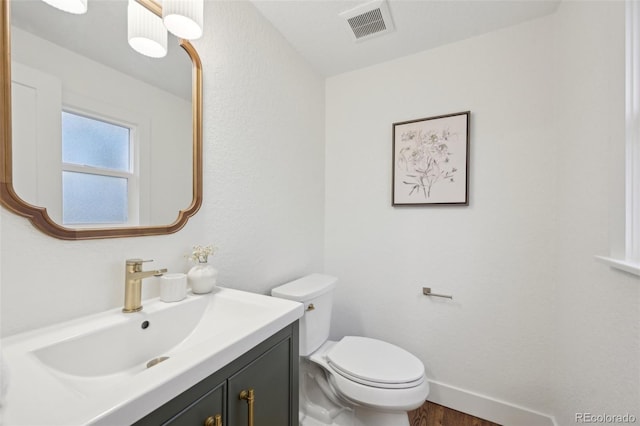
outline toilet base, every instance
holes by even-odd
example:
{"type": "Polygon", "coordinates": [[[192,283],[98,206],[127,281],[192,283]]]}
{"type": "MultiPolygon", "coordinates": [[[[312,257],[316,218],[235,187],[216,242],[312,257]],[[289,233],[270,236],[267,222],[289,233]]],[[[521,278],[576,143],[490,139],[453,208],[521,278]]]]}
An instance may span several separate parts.
{"type": "Polygon", "coordinates": [[[362,407],[354,407],[355,426],[410,426],[407,412],[385,412],[377,411],[362,407]]]}
{"type": "Polygon", "coordinates": [[[309,416],[305,415],[301,415],[299,425],[302,426],[355,426],[353,419],[349,420],[341,418],[336,419],[330,423],[327,423],[309,416]]]}
{"type": "Polygon", "coordinates": [[[354,426],[353,410],[337,397],[331,389],[326,377],[325,371],[316,364],[302,357],[300,363],[300,412],[299,414],[300,426],[354,426]]]}
{"type": "Polygon", "coordinates": [[[300,418],[300,426],[410,426],[407,413],[384,413],[372,411],[364,409],[360,410],[356,408],[355,418],[346,416],[344,417],[340,416],[334,419],[330,419],[331,423],[327,423],[307,415],[301,413],[300,418]]]}
{"type": "Polygon", "coordinates": [[[326,376],[326,371],[318,365],[305,358],[300,359],[300,426],[410,426],[407,412],[399,411],[379,411],[372,408],[346,402],[337,396],[326,376]]]}

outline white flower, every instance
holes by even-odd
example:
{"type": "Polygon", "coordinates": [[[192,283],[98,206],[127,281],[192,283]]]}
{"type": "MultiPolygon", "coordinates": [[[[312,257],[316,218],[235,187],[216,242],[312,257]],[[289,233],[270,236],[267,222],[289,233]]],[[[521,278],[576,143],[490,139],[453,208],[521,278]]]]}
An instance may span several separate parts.
{"type": "Polygon", "coordinates": [[[208,256],[213,255],[216,249],[216,248],[211,245],[205,246],[195,245],[189,258],[192,261],[200,263],[207,263],[208,259],[208,256]]]}

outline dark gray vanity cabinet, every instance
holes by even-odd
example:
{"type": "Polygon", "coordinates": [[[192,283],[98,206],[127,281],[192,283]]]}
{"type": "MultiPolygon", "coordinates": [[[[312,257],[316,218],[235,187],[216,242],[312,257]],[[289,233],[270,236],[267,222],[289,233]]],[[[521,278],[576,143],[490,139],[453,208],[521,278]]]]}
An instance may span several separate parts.
{"type": "Polygon", "coordinates": [[[168,426],[193,425],[222,426],[215,424],[216,420],[216,416],[220,416],[220,424],[222,421],[222,415],[224,410],[225,394],[225,382],[213,389],[182,411],[163,424],[168,426]]]}
{"type": "Polygon", "coordinates": [[[176,397],[135,423],[136,426],[157,426],[161,425],[182,426],[244,426],[298,426],[298,322],[286,327],[235,360],[176,397]],[[216,423],[216,415],[220,416],[221,423],[216,423]],[[251,424],[249,416],[254,416],[251,424]]]}
{"type": "Polygon", "coordinates": [[[247,402],[239,398],[243,391],[254,390],[253,412],[255,425],[291,425],[289,410],[282,407],[288,408],[290,404],[289,361],[289,346],[282,342],[271,349],[229,378],[227,383],[229,396],[230,395],[227,415],[228,425],[248,425],[249,406],[247,402]]]}

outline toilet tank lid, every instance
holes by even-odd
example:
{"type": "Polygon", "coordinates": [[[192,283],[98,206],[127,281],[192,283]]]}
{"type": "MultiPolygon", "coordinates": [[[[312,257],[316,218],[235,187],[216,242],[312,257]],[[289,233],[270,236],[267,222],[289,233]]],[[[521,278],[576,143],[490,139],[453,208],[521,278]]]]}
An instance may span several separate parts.
{"type": "Polygon", "coordinates": [[[332,290],[337,282],[337,278],[329,275],[314,273],[274,288],[270,291],[272,296],[302,302],[316,297],[332,290]]]}

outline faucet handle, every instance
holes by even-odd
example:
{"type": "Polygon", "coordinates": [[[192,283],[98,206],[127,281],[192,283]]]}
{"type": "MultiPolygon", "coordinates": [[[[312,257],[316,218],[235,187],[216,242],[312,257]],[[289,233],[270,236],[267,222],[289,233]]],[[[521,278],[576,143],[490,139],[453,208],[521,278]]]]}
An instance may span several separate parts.
{"type": "Polygon", "coordinates": [[[138,258],[134,258],[130,259],[127,259],[126,261],[126,265],[141,265],[142,263],[153,262],[153,259],[145,260],[138,258]]]}

